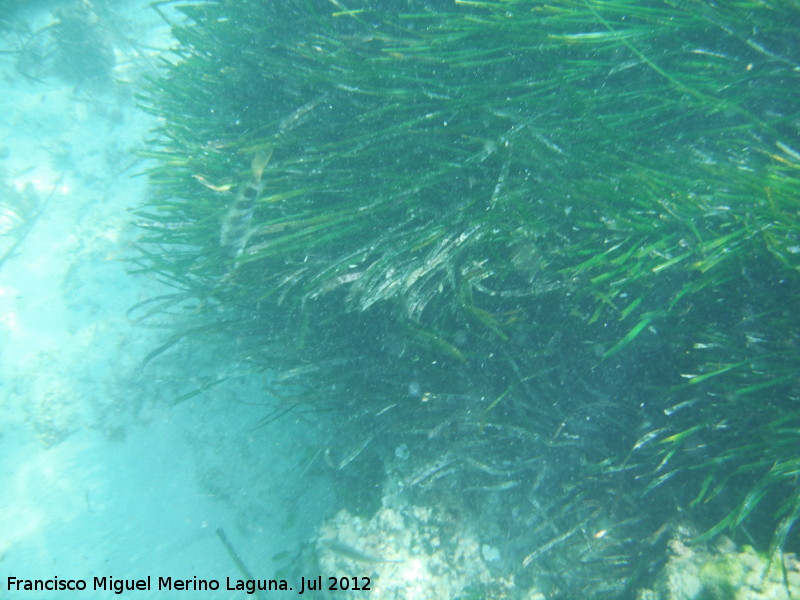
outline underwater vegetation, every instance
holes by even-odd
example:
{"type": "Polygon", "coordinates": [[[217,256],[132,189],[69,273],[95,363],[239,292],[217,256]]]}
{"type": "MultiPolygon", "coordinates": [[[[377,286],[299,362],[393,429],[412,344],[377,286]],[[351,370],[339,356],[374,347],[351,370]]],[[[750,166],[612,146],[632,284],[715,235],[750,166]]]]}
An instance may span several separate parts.
{"type": "Polygon", "coordinates": [[[20,191],[0,180],[0,270],[27,235],[42,212],[43,207],[36,195],[30,188],[20,191]]]}
{"type": "Polygon", "coordinates": [[[0,33],[7,29],[6,43],[14,41],[10,47],[0,49],[0,53],[14,55],[17,72],[29,80],[40,83],[55,77],[77,88],[99,90],[111,83],[118,64],[118,55],[136,55],[147,61],[142,49],[128,30],[123,13],[115,9],[116,0],[89,0],[33,1],[11,2],[8,8],[0,1],[0,33]],[[50,22],[35,29],[33,15],[50,15],[50,22]]]}
{"type": "MultiPolygon", "coordinates": [[[[291,1],[219,0],[176,5],[186,18],[172,27],[179,45],[140,102],[161,122],[143,156],[154,159],[152,197],[135,214],[142,230],[138,268],[174,286],[177,292],[135,308],[142,317],[177,316],[179,324],[151,357],[181,341],[225,343],[234,359],[270,373],[276,390],[264,396],[293,398],[286,406],[334,410],[339,440],[318,453],[352,490],[364,473],[386,474],[411,495],[473,507],[475,522],[500,546],[518,580],[546,579],[550,597],[625,597],[650,576],[675,526],[690,527],[698,545],[723,532],[780,560],[783,551],[800,551],[800,399],[800,126],[796,94],[800,81],[800,55],[795,41],[800,12],[798,2],[573,1],[291,1]]],[[[365,511],[380,501],[380,481],[351,501],[365,511]]]]}

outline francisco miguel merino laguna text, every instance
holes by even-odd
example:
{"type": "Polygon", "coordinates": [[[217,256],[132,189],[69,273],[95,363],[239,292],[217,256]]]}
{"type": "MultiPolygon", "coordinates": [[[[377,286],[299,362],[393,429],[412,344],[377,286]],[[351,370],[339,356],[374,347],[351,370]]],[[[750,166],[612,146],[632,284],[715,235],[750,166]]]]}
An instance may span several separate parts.
{"type": "MultiPolygon", "coordinates": [[[[49,579],[23,579],[10,576],[6,578],[6,590],[11,591],[82,591],[88,589],[107,591],[113,591],[116,595],[127,591],[141,590],[146,591],[153,589],[151,576],[139,579],[119,579],[112,577],[92,577],[91,588],[85,579],[64,579],[57,576],[49,579]]],[[[222,588],[220,582],[215,579],[202,579],[195,576],[189,579],[179,579],[171,577],[158,577],[156,590],[183,591],[216,591],[222,588]]],[[[244,580],[225,577],[225,590],[232,591],[242,591],[248,594],[253,594],[257,591],[273,591],[292,590],[285,579],[250,579],[244,580]]]]}

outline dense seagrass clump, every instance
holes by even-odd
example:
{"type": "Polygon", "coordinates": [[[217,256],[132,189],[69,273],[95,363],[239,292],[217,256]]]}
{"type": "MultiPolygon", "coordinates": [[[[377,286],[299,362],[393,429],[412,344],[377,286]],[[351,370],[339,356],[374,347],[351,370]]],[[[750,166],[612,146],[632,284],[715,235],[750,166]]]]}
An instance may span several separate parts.
{"type": "Polygon", "coordinates": [[[800,88],[800,56],[795,40],[800,11],[797,2],[688,3],[672,1],[384,1],[379,2],[220,0],[179,7],[188,20],[173,29],[181,47],[142,101],[163,123],[149,148],[154,195],[141,210],[141,266],[180,289],[168,300],[188,307],[184,328],[168,341],[214,335],[231,341],[236,355],[269,370],[287,389],[335,407],[353,445],[326,449],[327,462],[344,473],[352,462],[411,457],[400,470],[405,486],[422,494],[450,490],[491,516],[522,577],[537,564],[565,589],[619,597],[646,571],[646,552],[668,538],[661,526],[683,513],[710,537],[724,529],[773,549],[798,546],[800,406],[800,126],[795,91],[800,88]]]}

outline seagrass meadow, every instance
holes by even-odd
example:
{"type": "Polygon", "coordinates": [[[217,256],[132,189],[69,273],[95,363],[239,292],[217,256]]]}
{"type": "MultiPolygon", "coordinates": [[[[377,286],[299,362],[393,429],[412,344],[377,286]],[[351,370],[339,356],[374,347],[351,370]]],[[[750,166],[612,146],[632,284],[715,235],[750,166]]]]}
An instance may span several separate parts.
{"type": "Polygon", "coordinates": [[[800,88],[800,3],[793,1],[669,1],[221,0],[178,5],[186,20],[173,25],[179,47],[140,101],[162,123],[142,155],[153,159],[151,198],[135,214],[142,231],[137,269],[173,284],[176,293],[136,308],[139,314],[179,316],[162,349],[182,342],[222,344],[234,360],[270,374],[265,398],[285,399],[285,407],[331,411],[339,442],[318,452],[341,475],[342,501],[369,513],[390,480],[416,500],[451,505],[502,548],[507,571],[520,582],[537,580],[551,598],[627,598],[649,580],[678,528],[698,545],[724,534],[780,561],[785,552],[800,550],[800,116],[797,99],[800,88]]]}

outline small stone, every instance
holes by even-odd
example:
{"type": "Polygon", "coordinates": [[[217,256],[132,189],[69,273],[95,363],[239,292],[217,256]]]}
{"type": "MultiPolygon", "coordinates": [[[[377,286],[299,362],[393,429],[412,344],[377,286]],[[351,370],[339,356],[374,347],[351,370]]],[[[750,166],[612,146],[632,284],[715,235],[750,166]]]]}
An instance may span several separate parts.
{"type": "Polygon", "coordinates": [[[408,460],[410,456],[410,452],[409,448],[407,444],[404,443],[396,447],[395,452],[395,456],[400,460],[404,461],[408,460]]]}
{"type": "Polygon", "coordinates": [[[483,543],[481,547],[481,554],[483,558],[486,562],[492,562],[500,560],[500,553],[498,549],[483,543]]]}

